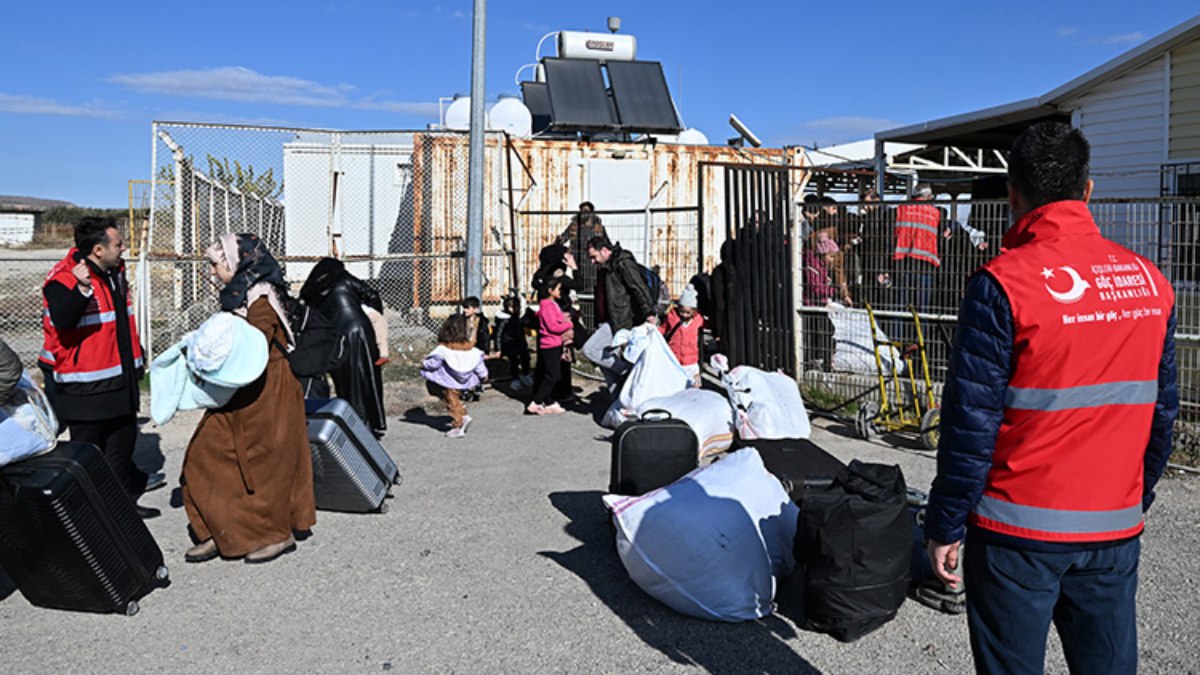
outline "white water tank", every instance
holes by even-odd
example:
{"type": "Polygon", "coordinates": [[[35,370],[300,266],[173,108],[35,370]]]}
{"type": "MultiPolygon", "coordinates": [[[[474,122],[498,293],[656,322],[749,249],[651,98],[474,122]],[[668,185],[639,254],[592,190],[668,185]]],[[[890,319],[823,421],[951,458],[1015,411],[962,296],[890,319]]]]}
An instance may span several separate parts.
{"type": "Polygon", "coordinates": [[[709,141],[704,133],[696,129],[688,128],[683,130],[678,135],[664,134],[655,134],[654,137],[658,143],[669,145],[708,145],[709,141]]]}
{"type": "Polygon", "coordinates": [[[504,131],[513,136],[521,138],[529,138],[532,134],[532,116],[530,111],[519,98],[509,95],[501,95],[498,102],[491,109],[488,113],[488,129],[504,131]]]}
{"type": "Polygon", "coordinates": [[[468,130],[470,127],[471,97],[462,95],[456,95],[453,101],[446,110],[444,124],[445,128],[452,130],[468,130]]]}
{"type": "Polygon", "coordinates": [[[625,34],[610,34],[569,31],[560,31],[558,35],[557,53],[560,58],[570,58],[612,61],[633,61],[636,57],[636,37],[625,34]]]}

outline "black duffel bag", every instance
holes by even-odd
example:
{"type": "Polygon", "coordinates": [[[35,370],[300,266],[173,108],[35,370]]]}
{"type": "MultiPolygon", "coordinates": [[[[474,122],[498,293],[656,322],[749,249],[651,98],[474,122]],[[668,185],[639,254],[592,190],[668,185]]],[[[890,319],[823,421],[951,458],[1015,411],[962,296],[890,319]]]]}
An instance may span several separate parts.
{"type": "Polygon", "coordinates": [[[827,489],[807,491],[800,502],[800,515],[794,549],[798,573],[803,579],[803,628],[826,633],[841,641],[852,641],[874,630],[893,618],[905,598],[909,580],[912,545],[912,522],[907,503],[904,477],[898,465],[866,464],[853,459],[845,470],[838,473],[827,489]]]}

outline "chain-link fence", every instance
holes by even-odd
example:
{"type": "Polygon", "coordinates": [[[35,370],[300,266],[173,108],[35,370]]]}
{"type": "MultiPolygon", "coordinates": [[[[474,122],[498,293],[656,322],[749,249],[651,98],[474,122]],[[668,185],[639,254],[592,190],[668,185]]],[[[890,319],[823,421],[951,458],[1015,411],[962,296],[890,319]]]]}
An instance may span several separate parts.
{"type": "MultiPolygon", "coordinates": [[[[852,413],[854,402],[879,400],[877,372],[870,322],[865,307],[870,304],[880,331],[875,338],[915,344],[917,327],[908,307],[916,308],[934,390],[940,392],[954,335],[958,306],[969,274],[1000,251],[1000,240],[1008,226],[1008,203],[999,200],[947,201],[923,202],[939,211],[935,266],[927,257],[894,259],[899,244],[896,231],[897,203],[845,203],[830,207],[802,223],[801,300],[803,365],[800,377],[816,404],[843,414],[852,413]]],[[[1182,409],[1177,446],[1195,460],[1200,460],[1200,282],[1200,244],[1200,200],[1175,198],[1093,200],[1089,206],[1103,234],[1155,262],[1172,281],[1176,294],[1177,331],[1176,335],[1182,409]]],[[[924,378],[917,353],[912,353],[912,367],[920,385],[924,378]]],[[[885,347],[884,372],[889,370],[885,347]]]]}
{"type": "MultiPolygon", "coordinates": [[[[145,337],[154,353],[179,339],[216,307],[216,293],[203,252],[221,233],[254,232],[264,240],[282,264],[289,282],[298,288],[320,256],[336,256],[346,262],[349,270],[376,288],[386,303],[391,339],[400,353],[421,351],[463,296],[467,199],[467,146],[465,134],[449,132],[380,131],[364,132],[168,123],[154,124],[152,209],[139,281],[147,286],[141,308],[145,337]]],[[[514,252],[510,211],[503,202],[501,136],[489,134],[486,167],[484,270],[486,295],[495,300],[507,287],[514,252]]]]}

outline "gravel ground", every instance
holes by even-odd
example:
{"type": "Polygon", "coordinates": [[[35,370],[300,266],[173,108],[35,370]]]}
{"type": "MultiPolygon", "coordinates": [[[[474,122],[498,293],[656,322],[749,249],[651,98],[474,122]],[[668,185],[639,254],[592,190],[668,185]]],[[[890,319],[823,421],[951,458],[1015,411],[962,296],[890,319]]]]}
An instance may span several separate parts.
{"type": "MultiPolygon", "coordinates": [[[[895,620],[851,645],[799,629],[783,616],[738,624],[711,623],[679,615],[645,595],[628,578],[617,558],[600,499],[610,471],[608,435],[585,411],[550,418],[522,416],[519,403],[496,391],[470,406],[475,422],[465,440],[445,439],[439,431],[449,420],[434,403],[398,407],[384,442],[405,475],[386,515],[354,515],[320,512],[314,533],[295,553],[260,567],[222,559],[192,566],[181,561],[188,542],[185,514],[171,488],[148,494],[142,503],[164,509],[164,516],[148,522],[171,567],[171,585],[143,598],[141,612],[132,618],[32,608],[17,591],[0,600],[5,673],[310,672],[606,672],[939,673],[972,671],[965,621],[907,601],[895,620]]],[[[1139,617],[1142,673],[1200,673],[1200,655],[1194,619],[1200,612],[1200,481],[1174,476],[1164,480],[1145,535],[1139,617]]],[[[935,470],[933,456],[908,439],[863,442],[837,423],[817,422],[813,440],[839,457],[900,463],[911,486],[927,487],[935,470]]],[[[138,460],[176,476],[198,415],[191,412],[160,428],[147,422],[138,460]]],[[[1053,635],[1048,647],[1047,672],[1067,672],[1053,635]]]]}

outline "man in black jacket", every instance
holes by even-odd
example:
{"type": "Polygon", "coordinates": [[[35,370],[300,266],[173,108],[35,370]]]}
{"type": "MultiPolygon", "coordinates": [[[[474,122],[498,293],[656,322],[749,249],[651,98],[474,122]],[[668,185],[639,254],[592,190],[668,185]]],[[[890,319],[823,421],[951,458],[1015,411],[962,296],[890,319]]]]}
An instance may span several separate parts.
{"type": "MultiPolygon", "coordinates": [[[[147,488],[161,487],[165,482],[160,473],[150,478],[132,462],[138,433],[137,418],[140,401],[139,382],[145,370],[133,320],[128,311],[128,287],[122,255],[127,246],[112,218],[87,217],[75,227],[75,248],[52,269],[43,288],[45,303],[44,332],[47,340],[40,361],[48,396],[60,420],[69,427],[72,441],[92,443],[101,449],[117,477],[135,503],[147,488]]],[[[158,509],[136,506],[143,519],[160,515],[158,509]]]]}
{"type": "Polygon", "coordinates": [[[601,235],[591,239],[588,244],[588,256],[597,268],[594,305],[596,331],[584,347],[585,355],[600,367],[605,376],[610,394],[615,395],[629,367],[628,363],[618,358],[605,348],[611,344],[612,338],[620,329],[631,329],[636,325],[647,322],[657,324],[654,302],[641,267],[630,253],[601,235]]]}

